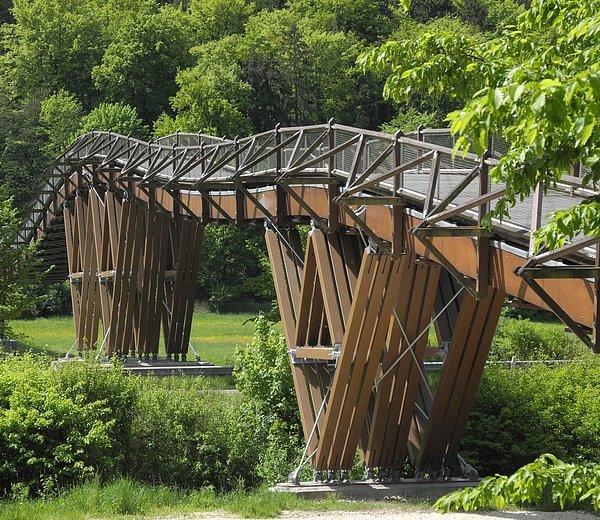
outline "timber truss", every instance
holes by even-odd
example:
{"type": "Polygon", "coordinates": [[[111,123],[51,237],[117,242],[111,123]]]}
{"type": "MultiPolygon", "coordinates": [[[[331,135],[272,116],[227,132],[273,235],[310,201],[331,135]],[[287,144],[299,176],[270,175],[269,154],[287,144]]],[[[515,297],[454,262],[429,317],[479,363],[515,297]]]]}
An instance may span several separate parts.
{"type": "Polygon", "coordinates": [[[394,477],[409,459],[418,475],[442,479],[453,465],[472,477],[472,468],[460,463],[458,452],[504,299],[553,311],[587,344],[596,351],[599,311],[597,238],[582,239],[555,251],[533,255],[531,231],[538,228],[545,213],[572,205],[597,192],[584,187],[578,177],[567,176],[545,195],[540,190],[513,208],[510,219],[483,228],[482,221],[505,188],[491,185],[487,174],[505,145],[494,139],[486,156],[453,157],[453,140],[446,130],[422,130],[410,135],[390,135],[332,124],[278,129],[242,139],[226,140],[200,134],[178,134],[149,143],[106,132],[96,132],[80,137],[47,169],[22,226],[22,241],[40,239],[49,280],[70,279],[78,352],[97,347],[105,355],[156,357],[162,330],[167,355],[179,360],[187,355],[204,224],[263,222],[306,443],[302,464],[309,462],[318,478],[346,477],[358,449],[369,476],[394,477]],[[432,391],[424,372],[424,359],[440,355],[445,363],[437,391],[432,391]],[[296,224],[313,224],[303,247],[296,224]],[[432,329],[436,335],[435,347],[429,346],[432,329]]]}

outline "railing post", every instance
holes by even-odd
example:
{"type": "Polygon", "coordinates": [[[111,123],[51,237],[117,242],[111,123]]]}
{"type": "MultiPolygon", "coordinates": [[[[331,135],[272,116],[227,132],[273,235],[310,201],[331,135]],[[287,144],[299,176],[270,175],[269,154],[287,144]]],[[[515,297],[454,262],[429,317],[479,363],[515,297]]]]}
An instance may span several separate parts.
{"type": "MultiPolygon", "coordinates": [[[[236,221],[238,225],[242,225],[246,216],[245,199],[244,193],[238,188],[235,193],[236,207],[236,221]]],[[[235,157],[234,161],[235,167],[235,172],[236,176],[239,173],[240,161],[239,153],[238,152],[239,148],[238,135],[234,139],[233,147],[235,152],[235,157]]]]}
{"type": "MultiPolygon", "coordinates": [[[[406,254],[406,249],[404,229],[404,206],[395,203],[392,208],[393,225],[392,238],[392,254],[394,258],[398,258],[401,254],[406,254]]],[[[400,139],[404,134],[400,131],[395,132],[394,151],[394,166],[397,167],[402,164],[402,147],[400,139]]],[[[398,190],[404,187],[404,172],[401,172],[393,178],[393,190],[394,197],[399,197],[398,190]]]]}
{"type": "MultiPolygon", "coordinates": [[[[490,258],[490,238],[485,236],[481,236],[477,238],[478,250],[478,266],[476,284],[476,289],[479,299],[484,299],[487,295],[489,284],[490,258]]],[[[479,195],[486,195],[489,191],[489,166],[486,161],[490,157],[491,139],[488,142],[488,148],[481,158],[479,195]]],[[[486,202],[478,207],[478,225],[482,227],[484,217],[490,210],[490,203],[486,202]]]]}
{"type": "Polygon", "coordinates": [[[534,232],[538,230],[541,224],[543,200],[543,191],[541,183],[538,183],[535,188],[533,195],[531,222],[531,228],[529,244],[529,257],[533,256],[535,251],[535,247],[534,232]]]}
{"type": "MultiPolygon", "coordinates": [[[[276,185],[276,221],[278,226],[284,226],[287,213],[287,195],[283,187],[278,182],[276,185]]],[[[282,174],[282,163],[283,151],[278,148],[276,152],[276,166],[275,176],[277,180],[282,174]]],[[[280,124],[278,123],[275,128],[275,144],[277,148],[281,143],[281,137],[280,124]]]]}
{"type": "MultiPolygon", "coordinates": [[[[331,234],[338,230],[339,222],[339,206],[333,201],[339,194],[339,186],[337,182],[334,182],[334,172],[336,165],[335,160],[335,156],[331,155],[328,160],[328,176],[329,180],[328,189],[329,206],[328,217],[328,230],[331,234]]],[[[333,119],[330,119],[328,123],[328,151],[329,151],[335,148],[335,130],[333,126],[333,119]]]]}

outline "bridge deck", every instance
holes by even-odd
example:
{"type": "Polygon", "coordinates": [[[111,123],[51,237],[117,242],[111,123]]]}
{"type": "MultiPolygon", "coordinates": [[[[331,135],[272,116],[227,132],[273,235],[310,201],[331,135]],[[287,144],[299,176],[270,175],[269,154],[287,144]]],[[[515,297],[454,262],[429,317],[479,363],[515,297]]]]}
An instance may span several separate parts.
{"type": "MultiPolygon", "coordinates": [[[[336,125],[318,125],[309,127],[280,129],[233,141],[197,134],[175,134],[151,144],[109,133],[94,132],[78,139],[47,171],[23,228],[23,240],[45,237],[43,244],[50,264],[59,264],[53,276],[58,279],[66,274],[61,205],[79,188],[92,186],[134,192],[141,200],[151,198],[168,211],[173,211],[174,196],[179,213],[216,221],[240,222],[244,220],[266,219],[269,224],[284,226],[303,219],[311,219],[319,226],[335,227],[338,223],[359,229],[377,243],[377,236],[390,244],[394,241],[394,205],[399,205],[406,216],[403,239],[418,249],[422,246],[409,235],[454,189],[460,187],[441,214],[464,205],[469,206],[428,227],[451,227],[477,226],[482,212],[493,208],[496,201],[493,197],[481,204],[472,204],[479,196],[502,188],[480,175],[498,162],[494,157],[483,161],[473,154],[452,157],[453,138],[445,130],[432,130],[409,136],[394,136],[336,125]],[[471,184],[459,186],[475,170],[471,184]]],[[[548,304],[511,272],[530,257],[531,231],[543,224],[548,213],[577,204],[595,191],[582,188],[580,179],[566,175],[563,182],[536,200],[531,196],[515,205],[506,220],[493,222],[490,256],[496,263],[490,270],[492,286],[502,286],[510,295],[547,309],[548,304]]],[[[541,280],[541,284],[570,316],[587,327],[593,327],[594,291],[592,278],[573,280],[541,280]],[[569,283],[568,292],[560,289],[569,283]]],[[[433,239],[463,275],[477,278],[477,258],[472,256],[462,265],[453,249],[472,252],[482,240],[476,235],[450,238],[452,231],[433,239]]],[[[595,265],[595,250],[587,241],[581,249],[573,248],[547,265],[595,265]]],[[[496,157],[506,144],[497,139],[493,144],[496,157]]]]}

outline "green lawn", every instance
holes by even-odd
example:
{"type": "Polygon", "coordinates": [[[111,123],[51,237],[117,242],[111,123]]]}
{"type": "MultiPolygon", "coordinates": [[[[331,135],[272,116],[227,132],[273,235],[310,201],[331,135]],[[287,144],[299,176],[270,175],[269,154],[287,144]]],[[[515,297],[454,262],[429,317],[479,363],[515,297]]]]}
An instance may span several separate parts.
{"type": "Polygon", "coordinates": [[[94,481],[73,488],[57,495],[45,499],[4,501],[0,500],[0,520],[85,520],[91,518],[106,519],[141,518],[195,518],[196,514],[212,512],[211,518],[216,518],[223,512],[245,518],[271,518],[279,516],[283,511],[315,511],[325,518],[328,512],[360,511],[377,517],[378,511],[403,511],[407,513],[430,509],[431,505],[424,502],[407,502],[401,499],[392,499],[384,501],[364,501],[339,499],[332,494],[327,498],[319,500],[306,499],[290,493],[273,493],[264,488],[250,491],[239,490],[219,495],[210,487],[196,490],[181,490],[166,486],[152,486],[126,479],[122,479],[101,485],[97,477],[94,481]]]}
{"type": "MultiPolygon", "coordinates": [[[[227,365],[233,363],[233,353],[236,345],[247,343],[252,337],[254,330],[254,326],[252,322],[253,314],[217,314],[204,311],[196,311],[193,320],[191,338],[191,344],[198,353],[201,359],[219,365],[227,365]]],[[[72,317],[53,317],[28,320],[16,320],[11,323],[11,327],[25,348],[38,352],[44,352],[57,357],[65,355],[73,344],[75,339],[73,321],[72,317]]],[[[164,356],[164,347],[161,340],[160,353],[164,356]]],[[[188,358],[193,359],[193,353],[190,349],[188,358]]]]}

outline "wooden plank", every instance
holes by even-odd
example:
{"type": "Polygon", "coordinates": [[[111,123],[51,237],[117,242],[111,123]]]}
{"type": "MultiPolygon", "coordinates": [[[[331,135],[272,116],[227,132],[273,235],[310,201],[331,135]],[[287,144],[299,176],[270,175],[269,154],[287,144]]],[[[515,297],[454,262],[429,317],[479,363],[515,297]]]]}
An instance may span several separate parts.
{"type": "Polygon", "coordinates": [[[267,229],[265,232],[265,241],[273,275],[275,289],[280,311],[281,318],[285,337],[288,348],[293,348],[296,344],[296,316],[288,285],[282,250],[278,238],[273,230],[267,229]]]}
{"type": "Polygon", "coordinates": [[[414,356],[409,354],[409,370],[406,376],[406,382],[402,385],[404,390],[401,416],[397,418],[397,426],[394,430],[395,436],[395,445],[391,460],[387,462],[394,468],[400,468],[405,460],[408,449],[408,441],[415,412],[415,405],[418,395],[422,377],[422,364],[428,339],[428,332],[426,332],[416,341],[417,336],[424,330],[428,330],[434,307],[437,285],[439,280],[440,266],[423,264],[418,267],[417,277],[421,279],[415,286],[418,303],[414,299],[411,303],[411,311],[408,316],[407,329],[410,342],[417,341],[413,348],[414,356]],[[418,293],[421,283],[423,288],[422,293],[418,293]],[[412,323],[416,324],[413,329],[412,323]]]}
{"type": "Polygon", "coordinates": [[[126,201],[122,205],[119,213],[120,217],[116,235],[118,239],[116,251],[115,272],[112,307],[111,314],[111,329],[108,337],[106,355],[118,354],[121,350],[121,336],[119,330],[121,324],[120,315],[121,317],[122,297],[125,273],[125,258],[127,235],[131,236],[130,221],[128,217],[131,203],[126,201]]]}
{"type": "Polygon", "coordinates": [[[417,459],[417,467],[419,471],[439,473],[445,463],[449,462],[448,455],[453,455],[448,452],[449,445],[457,446],[464,429],[485,361],[493,335],[504,296],[500,291],[490,290],[486,298],[479,302],[469,296],[464,297],[452,340],[452,344],[444,366],[438,391],[434,399],[429,420],[423,438],[423,443],[417,459]],[[459,429],[453,431],[453,425],[462,417],[464,422],[459,429]]]}
{"type": "Polygon", "coordinates": [[[332,341],[335,344],[341,344],[344,337],[344,320],[340,303],[339,287],[337,286],[332,264],[330,259],[328,243],[325,234],[321,231],[316,229],[312,231],[310,239],[313,244],[316,261],[318,276],[324,303],[324,308],[332,341]]]}
{"type": "MultiPolygon", "coordinates": [[[[397,375],[391,373],[380,381],[377,389],[367,447],[365,451],[365,464],[369,467],[382,466],[382,461],[386,432],[386,426],[390,416],[399,416],[402,403],[402,397],[393,400],[394,381],[397,375]]],[[[414,292],[413,288],[415,280],[414,273],[414,258],[408,255],[397,261],[401,262],[399,275],[402,282],[395,308],[396,313],[404,325],[407,320],[407,314],[410,307],[410,297],[414,292]]],[[[406,347],[400,328],[393,318],[391,318],[383,353],[381,367],[378,375],[379,379],[389,370],[391,366],[401,355],[403,346],[406,347]]],[[[399,363],[403,365],[406,361],[405,356],[399,363]]],[[[396,367],[396,371],[402,369],[401,365],[396,367]]]]}
{"type": "Polygon", "coordinates": [[[295,316],[297,316],[300,299],[302,266],[298,257],[302,258],[302,248],[298,231],[295,229],[289,231],[286,237],[289,245],[283,243],[281,237],[279,239],[281,246],[281,251],[285,272],[288,290],[295,316]]]}
{"type": "MultiPolygon", "coordinates": [[[[125,324],[123,335],[124,346],[122,351],[125,356],[129,352],[135,352],[135,336],[133,332],[136,324],[135,322],[139,315],[136,311],[136,302],[138,294],[138,280],[146,225],[145,210],[138,204],[134,204],[133,209],[135,210],[129,214],[134,218],[134,226],[133,239],[131,245],[130,270],[128,290],[126,295],[125,324]]],[[[137,326],[139,326],[138,320],[137,326]]]]}
{"type": "Polygon", "coordinates": [[[344,329],[345,329],[350,312],[352,296],[351,294],[350,283],[348,279],[348,270],[345,265],[343,251],[342,241],[345,234],[344,230],[328,236],[329,253],[332,269],[332,273],[334,277],[339,306],[344,329]]]}
{"type": "Polygon", "coordinates": [[[476,353],[466,386],[466,390],[462,398],[460,409],[452,422],[452,436],[449,441],[444,461],[444,465],[453,462],[458,452],[475,398],[477,390],[485,367],[485,363],[489,352],[505,298],[505,293],[496,289],[489,289],[493,293],[484,321],[485,325],[482,330],[480,336],[472,339],[476,353]]]}
{"type": "MultiPolygon", "coordinates": [[[[94,190],[90,195],[89,203],[91,208],[91,215],[93,227],[94,241],[97,271],[97,282],[99,274],[107,269],[106,265],[106,261],[109,246],[107,232],[107,226],[104,225],[105,214],[106,214],[103,202],[101,201],[98,192],[94,190]]],[[[109,290],[107,284],[101,283],[97,283],[96,287],[100,301],[102,313],[103,336],[106,334],[110,326],[110,301],[109,290]]]]}
{"type": "Polygon", "coordinates": [[[141,304],[139,310],[138,352],[138,355],[147,354],[150,352],[148,338],[152,308],[151,294],[153,282],[156,278],[155,268],[156,268],[154,245],[155,235],[158,231],[156,227],[156,211],[149,206],[146,221],[146,225],[144,241],[144,249],[142,263],[143,276],[140,291],[140,298],[141,304]]]}
{"type": "Polygon", "coordinates": [[[332,360],[333,358],[334,349],[327,347],[297,347],[295,350],[295,354],[296,358],[309,359],[328,360],[332,360]]]}
{"type": "Polygon", "coordinates": [[[192,255],[189,262],[190,266],[188,282],[187,306],[186,308],[185,325],[183,331],[183,337],[182,342],[183,348],[183,352],[187,354],[190,339],[196,292],[201,255],[201,251],[204,233],[204,226],[197,222],[194,222],[194,248],[190,250],[192,255]]]}
{"type": "Polygon", "coordinates": [[[307,363],[302,365],[308,386],[308,390],[314,417],[317,423],[315,433],[308,446],[310,454],[317,448],[320,432],[323,426],[323,419],[327,404],[323,404],[324,399],[331,379],[326,365],[322,363],[307,363]]]}
{"type": "Polygon", "coordinates": [[[159,231],[158,239],[155,243],[155,257],[158,261],[155,270],[156,276],[154,279],[156,285],[152,287],[151,295],[153,298],[153,312],[152,310],[153,321],[150,350],[152,354],[158,354],[160,334],[161,318],[164,309],[165,293],[165,272],[168,260],[169,252],[169,221],[167,216],[159,212],[157,215],[157,219],[159,231]]]}
{"type": "Polygon", "coordinates": [[[308,326],[310,321],[311,311],[314,304],[314,295],[315,285],[318,284],[317,273],[317,267],[313,241],[311,235],[309,235],[306,246],[303,274],[298,308],[298,312],[294,326],[294,332],[290,339],[291,340],[287,345],[291,347],[308,345],[308,326]]]}
{"type": "Polygon", "coordinates": [[[444,435],[443,430],[445,426],[446,411],[450,404],[453,389],[463,354],[465,345],[460,339],[466,337],[470,331],[471,320],[475,313],[477,301],[469,295],[464,297],[460,312],[458,321],[454,330],[453,341],[445,362],[439,386],[435,396],[428,424],[422,439],[422,445],[417,458],[417,471],[430,472],[436,455],[435,450],[439,437],[444,435]]]}
{"type": "Polygon", "coordinates": [[[192,227],[190,219],[180,219],[181,233],[179,240],[179,246],[177,256],[177,274],[173,290],[171,309],[171,320],[168,341],[166,347],[167,354],[179,354],[181,350],[182,322],[181,318],[183,304],[183,298],[185,291],[185,277],[188,259],[187,250],[190,245],[192,227]]]}
{"type": "MultiPolygon", "coordinates": [[[[293,268],[297,273],[286,273],[283,255],[291,253],[284,251],[288,246],[282,243],[272,230],[266,229],[265,238],[271,266],[287,344],[289,350],[295,346],[296,334],[296,317],[287,281],[298,275],[298,270],[296,264],[293,268]]],[[[292,378],[296,395],[305,442],[309,442],[309,437],[315,423],[315,413],[313,409],[314,404],[311,399],[305,372],[303,366],[291,363],[292,378]]],[[[313,450],[316,445],[316,436],[309,444],[309,448],[313,450]]]]}
{"type": "MultiPolygon", "coordinates": [[[[328,405],[324,418],[322,431],[314,461],[314,467],[318,470],[327,469],[328,461],[333,454],[332,447],[334,439],[338,432],[337,427],[338,419],[342,409],[349,379],[352,372],[355,346],[354,342],[350,348],[343,345],[336,372],[333,378],[328,405]]],[[[371,291],[371,287],[376,274],[377,262],[374,255],[364,255],[358,279],[356,292],[351,311],[351,318],[345,334],[349,338],[357,338],[360,333],[371,291]]],[[[335,454],[338,459],[339,454],[335,454]]]]}
{"type": "MultiPolygon", "coordinates": [[[[395,262],[389,257],[381,258],[377,277],[373,286],[373,292],[360,340],[369,346],[366,356],[366,363],[357,365],[359,369],[355,374],[354,386],[358,386],[359,390],[354,401],[353,412],[344,446],[340,463],[342,469],[350,469],[352,465],[366,413],[377,369],[378,369],[390,321],[392,310],[398,297],[400,282],[399,270],[400,262],[395,262]],[[373,304],[374,295],[376,305],[373,304]]],[[[360,346],[357,350],[357,358],[360,350],[360,346]]]]}
{"type": "MultiPolygon", "coordinates": [[[[75,263],[75,249],[78,243],[76,240],[77,235],[74,231],[75,219],[74,212],[65,206],[63,210],[65,230],[65,234],[67,253],[68,269],[70,274],[73,274],[75,263]]],[[[78,294],[78,290],[75,284],[71,282],[70,287],[70,291],[73,314],[74,330],[76,340],[79,326],[80,315],[78,294]]]]}

